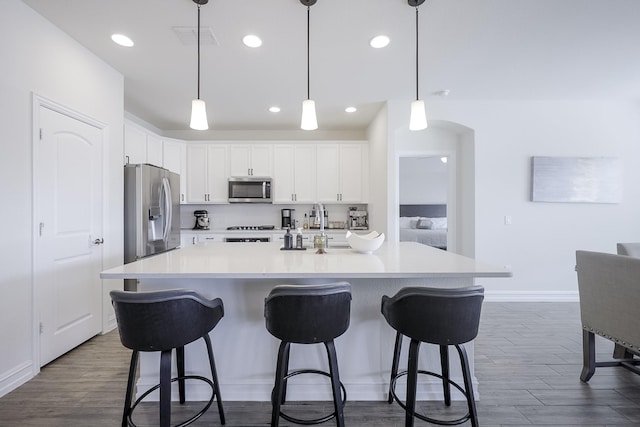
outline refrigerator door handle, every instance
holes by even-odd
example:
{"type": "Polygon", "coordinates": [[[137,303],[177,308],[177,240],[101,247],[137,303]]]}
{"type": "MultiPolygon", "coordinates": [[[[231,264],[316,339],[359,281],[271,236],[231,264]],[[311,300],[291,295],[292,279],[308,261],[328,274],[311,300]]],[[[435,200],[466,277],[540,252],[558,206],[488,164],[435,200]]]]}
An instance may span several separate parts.
{"type": "Polygon", "coordinates": [[[172,219],[172,199],[171,190],[170,186],[169,181],[166,177],[162,177],[162,185],[164,200],[164,207],[165,213],[164,218],[163,237],[164,241],[168,241],[171,229],[172,219]]]}

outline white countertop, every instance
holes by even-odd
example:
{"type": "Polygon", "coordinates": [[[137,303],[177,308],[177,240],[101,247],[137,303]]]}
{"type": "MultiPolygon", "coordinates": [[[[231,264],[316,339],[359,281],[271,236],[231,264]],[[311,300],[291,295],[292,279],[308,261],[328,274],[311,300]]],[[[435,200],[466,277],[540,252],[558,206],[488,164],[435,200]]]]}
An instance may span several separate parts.
{"type": "Polygon", "coordinates": [[[357,253],[349,248],[329,248],[328,253],[320,255],[310,248],[303,251],[282,251],[280,242],[262,243],[217,243],[213,242],[187,246],[101,272],[101,277],[107,279],[142,279],[187,278],[199,279],[214,278],[238,278],[249,279],[272,278],[405,278],[470,277],[510,277],[512,272],[478,262],[473,259],[413,242],[401,242],[397,244],[384,243],[382,247],[370,255],[357,253]]]}

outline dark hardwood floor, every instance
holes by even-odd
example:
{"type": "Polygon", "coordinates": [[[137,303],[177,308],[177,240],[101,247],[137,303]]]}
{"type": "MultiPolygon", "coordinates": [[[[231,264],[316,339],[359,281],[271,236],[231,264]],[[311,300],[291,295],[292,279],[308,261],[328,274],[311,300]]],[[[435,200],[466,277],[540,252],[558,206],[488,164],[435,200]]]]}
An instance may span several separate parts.
{"type": "MultiPolygon", "coordinates": [[[[578,303],[488,303],[484,304],[480,330],[475,349],[475,371],[480,384],[479,417],[481,426],[580,426],[585,427],[640,426],[640,376],[620,368],[599,368],[588,384],[581,383],[579,377],[581,366],[581,334],[578,303]]],[[[122,347],[116,331],[95,338],[43,368],[41,374],[26,384],[0,399],[0,426],[28,426],[47,427],[80,426],[95,427],[120,425],[121,407],[125,389],[130,352],[122,347]]],[[[346,425],[351,426],[404,426],[404,414],[397,405],[384,402],[349,402],[345,410],[346,425]]],[[[230,402],[224,401],[228,426],[269,426],[271,408],[267,402],[230,402]]],[[[215,405],[193,426],[220,425],[215,405]]],[[[292,409],[306,413],[317,410],[331,412],[330,403],[301,404],[292,409]]],[[[597,348],[599,358],[610,357],[613,347],[608,341],[598,339],[597,348]]],[[[141,425],[155,425],[153,414],[146,414],[146,407],[135,413],[141,425]]],[[[421,408],[441,412],[441,405],[436,402],[422,403],[421,408]]],[[[430,425],[416,419],[416,426],[430,425]]],[[[283,427],[291,424],[281,421],[283,427]]],[[[331,421],[323,425],[336,425],[331,421]]]]}

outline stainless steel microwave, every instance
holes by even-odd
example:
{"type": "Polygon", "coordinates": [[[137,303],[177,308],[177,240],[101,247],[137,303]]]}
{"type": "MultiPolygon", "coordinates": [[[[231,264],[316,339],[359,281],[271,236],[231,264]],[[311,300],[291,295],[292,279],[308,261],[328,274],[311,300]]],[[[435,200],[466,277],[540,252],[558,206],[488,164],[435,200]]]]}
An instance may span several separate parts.
{"type": "Polygon", "coordinates": [[[230,177],[228,183],[228,201],[231,203],[272,203],[272,198],[271,194],[272,186],[271,178],[265,177],[230,177]]]}

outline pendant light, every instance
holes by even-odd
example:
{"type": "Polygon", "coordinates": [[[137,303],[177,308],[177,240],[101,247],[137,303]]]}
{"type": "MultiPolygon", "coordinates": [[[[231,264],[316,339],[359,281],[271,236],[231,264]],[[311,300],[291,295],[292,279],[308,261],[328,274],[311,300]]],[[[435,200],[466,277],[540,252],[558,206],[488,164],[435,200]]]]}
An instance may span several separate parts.
{"type": "Polygon", "coordinates": [[[310,60],[309,48],[310,44],[309,30],[310,24],[310,7],[316,3],[316,0],[300,0],[303,5],[307,6],[307,99],[303,101],[301,123],[301,129],[306,130],[314,130],[318,128],[315,106],[315,102],[310,99],[310,68],[309,64],[310,60]]]}
{"type": "Polygon", "coordinates": [[[208,124],[205,101],[200,99],[200,9],[201,5],[207,4],[209,0],[193,0],[197,5],[198,10],[197,13],[198,20],[197,33],[197,98],[192,100],[192,109],[190,127],[195,130],[208,130],[208,124]]]}
{"type": "Polygon", "coordinates": [[[425,109],[424,101],[419,99],[419,93],[418,89],[419,85],[419,71],[418,28],[418,19],[419,15],[418,8],[426,0],[408,0],[408,4],[413,7],[415,7],[416,17],[416,25],[415,27],[416,41],[415,45],[416,49],[416,100],[411,103],[411,111],[409,129],[413,131],[422,130],[428,127],[425,109]]]}

